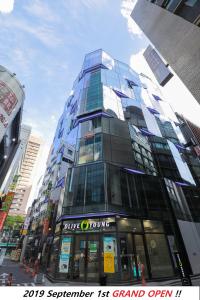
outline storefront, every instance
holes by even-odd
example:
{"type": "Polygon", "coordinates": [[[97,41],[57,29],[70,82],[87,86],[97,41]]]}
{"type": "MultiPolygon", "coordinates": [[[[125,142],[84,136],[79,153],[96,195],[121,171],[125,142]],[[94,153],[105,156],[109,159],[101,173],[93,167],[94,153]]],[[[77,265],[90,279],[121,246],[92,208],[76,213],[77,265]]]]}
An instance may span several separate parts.
{"type": "Polygon", "coordinates": [[[48,275],[53,279],[69,281],[98,282],[101,274],[106,273],[110,283],[129,282],[140,280],[140,270],[142,263],[144,266],[146,279],[152,279],[165,278],[174,276],[174,268],[172,248],[169,244],[168,239],[164,231],[162,223],[158,221],[142,220],[115,216],[110,218],[81,219],[65,220],[57,224],[56,233],[52,246],[51,254],[49,262],[48,275]]]}

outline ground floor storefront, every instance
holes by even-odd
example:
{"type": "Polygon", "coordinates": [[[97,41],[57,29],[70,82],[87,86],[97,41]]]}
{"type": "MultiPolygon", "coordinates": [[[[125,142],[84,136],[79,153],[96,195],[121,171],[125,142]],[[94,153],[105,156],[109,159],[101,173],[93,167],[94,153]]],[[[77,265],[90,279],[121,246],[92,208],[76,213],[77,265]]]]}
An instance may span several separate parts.
{"type": "Polygon", "coordinates": [[[112,283],[127,282],[132,282],[141,280],[141,269],[143,268],[146,280],[168,278],[175,276],[176,264],[174,257],[175,247],[174,239],[173,235],[167,235],[164,230],[164,227],[161,221],[149,220],[142,220],[115,216],[106,218],[74,219],[66,219],[57,225],[56,232],[51,249],[48,267],[48,275],[53,279],[65,281],[92,282],[98,282],[103,273],[107,275],[108,282],[112,283]]]}

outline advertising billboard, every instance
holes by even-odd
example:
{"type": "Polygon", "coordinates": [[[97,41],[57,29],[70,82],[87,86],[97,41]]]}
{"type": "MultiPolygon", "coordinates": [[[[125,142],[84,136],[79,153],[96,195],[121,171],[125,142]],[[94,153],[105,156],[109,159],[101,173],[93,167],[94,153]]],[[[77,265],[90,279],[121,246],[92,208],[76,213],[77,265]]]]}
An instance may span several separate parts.
{"type": "Polygon", "coordinates": [[[24,98],[24,94],[23,90],[21,86],[15,77],[15,76],[8,72],[4,67],[0,66],[0,141],[1,141],[9,125],[12,121],[13,120],[22,104],[22,102],[24,98]]]}

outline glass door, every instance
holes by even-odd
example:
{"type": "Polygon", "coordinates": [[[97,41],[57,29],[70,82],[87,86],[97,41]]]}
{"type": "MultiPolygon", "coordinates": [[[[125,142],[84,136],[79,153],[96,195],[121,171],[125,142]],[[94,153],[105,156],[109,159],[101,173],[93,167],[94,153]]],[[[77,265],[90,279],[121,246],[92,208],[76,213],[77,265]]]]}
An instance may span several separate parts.
{"type": "Polygon", "coordinates": [[[83,234],[79,235],[76,235],[75,240],[74,259],[73,263],[72,278],[78,281],[97,281],[98,283],[99,277],[100,264],[99,249],[99,236],[95,234],[83,234]]]}
{"type": "Polygon", "coordinates": [[[144,266],[144,270],[145,278],[148,278],[148,271],[146,259],[145,250],[144,246],[143,235],[135,234],[133,235],[134,239],[137,262],[137,274],[140,279],[141,277],[141,268],[142,264],[144,266]]]}
{"type": "Polygon", "coordinates": [[[136,280],[137,279],[136,262],[136,258],[134,246],[133,242],[132,235],[131,233],[123,233],[125,234],[120,233],[119,236],[120,259],[121,279],[124,281],[136,280]]]}
{"type": "Polygon", "coordinates": [[[87,250],[87,246],[86,235],[76,235],[75,240],[75,241],[74,260],[72,276],[72,279],[77,279],[77,281],[85,281],[86,269],[86,262],[87,250]]]}
{"type": "Polygon", "coordinates": [[[87,243],[86,260],[86,269],[87,281],[93,281],[98,282],[99,278],[100,263],[99,248],[99,236],[95,234],[90,234],[88,237],[87,243]]]}

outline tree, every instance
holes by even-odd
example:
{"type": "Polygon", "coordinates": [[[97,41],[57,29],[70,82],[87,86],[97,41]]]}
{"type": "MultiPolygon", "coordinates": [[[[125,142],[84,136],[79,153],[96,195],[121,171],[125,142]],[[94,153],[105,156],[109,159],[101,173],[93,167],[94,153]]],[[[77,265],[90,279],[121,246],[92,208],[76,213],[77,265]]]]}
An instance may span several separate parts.
{"type": "Polygon", "coordinates": [[[19,229],[24,222],[25,218],[25,217],[20,215],[16,216],[12,216],[8,215],[5,222],[4,227],[5,228],[19,229]]]}

